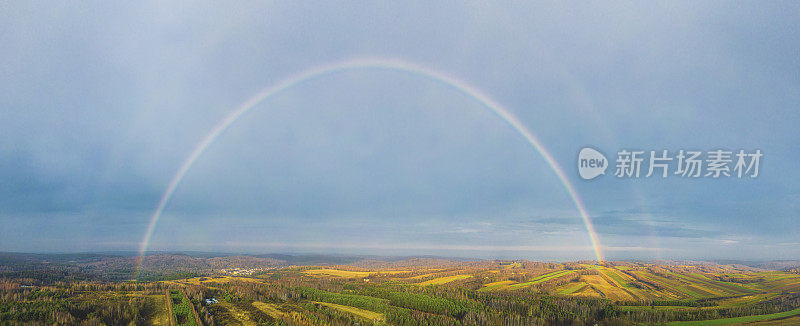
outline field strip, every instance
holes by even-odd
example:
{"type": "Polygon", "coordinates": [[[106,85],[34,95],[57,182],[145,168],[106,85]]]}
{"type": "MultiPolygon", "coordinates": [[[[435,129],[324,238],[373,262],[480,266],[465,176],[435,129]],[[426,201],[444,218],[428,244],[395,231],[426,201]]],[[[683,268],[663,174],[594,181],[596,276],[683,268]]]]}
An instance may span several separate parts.
{"type": "Polygon", "coordinates": [[[276,305],[257,301],[255,301],[251,304],[263,312],[276,319],[280,319],[287,315],[287,314],[277,309],[276,305]]]}
{"type": "Polygon", "coordinates": [[[715,290],[713,287],[699,281],[687,278],[680,274],[675,272],[667,271],[669,272],[665,272],[665,276],[658,276],[673,282],[678,286],[678,289],[686,293],[691,297],[695,299],[726,295],[727,292],[715,290]]]}
{"type": "Polygon", "coordinates": [[[571,270],[563,270],[555,272],[545,274],[533,279],[533,280],[528,282],[516,284],[509,286],[509,288],[517,288],[531,285],[539,283],[558,277],[574,272],[571,270]]]}
{"type": "Polygon", "coordinates": [[[362,309],[349,306],[341,305],[332,303],[320,302],[314,301],[314,303],[326,306],[341,311],[362,317],[368,320],[375,321],[383,321],[385,318],[383,314],[362,309]]]}
{"type": "Polygon", "coordinates": [[[770,298],[770,294],[752,294],[750,295],[745,295],[736,297],[721,299],[716,301],[719,307],[737,307],[755,303],[766,300],[770,298]]]}
{"type": "Polygon", "coordinates": [[[656,291],[647,291],[647,293],[659,292],[668,298],[673,299],[679,299],[687,297],[685,294],[675,289],[670,285],[661,283],[657,280],[657,277],[647,272],[641,272],[636,272],[632,274],[637,276],[647,282],[642,282],[647,284],[652,287],[655,287],[656,291]]]}
{"type": "Polygon", "coordinates": [[[144,295],[144,296],[152,299],[157,303],[155,304],[162,309],[158,309],[152,321],[152,325],[157,326],[164,326],[171,325],[171,311],[168,310],[171,309],[167,306],[171,302],[167,302],[165,297],[162,293],[158,295],[144,295]]]}
{"type": "Polygon", "coordinates": [[[712,296],[722,296],[740,294],[740,292],[725,288],[713,281],[694,276],[684,275],[676,273],[671,274],[677,279],[689,282],[692,285],[688,285],[698,293],[703,292],[712,296]]]}
{"type": "Polygon", "coordinates": [[[628,294],[635,300],[643,300],[647,298],[645,297],[644,297],[625,287],[621,287],[622,290],[628,294]]]}
{"type": "Polygon", "coordinates": [[[230,315],[244,326],[257,325],[257,323],[251,320],[248,312],[240,309],[233,304],[225,301],[221,301],[221,302],[217,304],[226,309],[230,315]]]}
{"type": "Polygon", "coordinates": [[[468,275],[458,274],[460,275],[456,275],[436,278],[426,281],[419,283],[419,285],[423,286],[432,285],[436,285],[448,283],[454,281],[466,279],[474,277],[472,275],[468,275]]]}
{"type": "Polygon", "coordinates": [[[509,285],[514,284],[514,281],[506,280],[502,281],[499,281],[490,283],[483,285],[485,286],[477,291],[489,291],[494,289],[503,288],[509,285]]]}
{"type": "Polygon", "coordinates": [[[722,319],[718,319],[699,321],[688,321],[672,322],[666,323],[666,325],[679,326],[702,326],[725,325],[748,322],[768,320],[789,317],[797,315],[800,315],[800,308],[798,308],[793,310],[784,312],[762,315],[756,315],[722,319]]]}
{"type": "Polygon", "coordinates": [[[628,282],[615,270],[613,269],[605,269],[607,270],[602,270],[601,273],[605,275],[614,280],[614,282],[618,284],[617,285],[621,287],[625,287],[628,282]]]}
{"type": "Polygon", "coordinates": [[[732,291],[736,293],[757,293],[758,291],[748,287],[740,284],[712,279],[706,275],[698,273],[690,273],[685,276],[698,279],[702,281],[706,280],[713,283],[718,287],[723,288],[729,291],[732,291]]]}
{"type": "Polygon", "coordinates": [[[588,264],[580,264],[580,266],[581,266],[588,269],[599,269],[599,270],[603,269],[603,267],[598,265],[588,264]]]}
{"type": "Polygon", "coordinates": [[[564,286],[556,293],[564,295],[571,294],[577,292],[583,288],[583,287],[588,286],[588,285],[582,282],[578,283],[570,283],[564,286]]]}
{"type": "Polygon", "coordinates": [[[643,299],[627,288],[629,284],[613,269],[607,268],[600,270],[600,274],[606,282],[617,289],[625,293],[629,296],[634,300],[643,299]]]}
{"type": "Polygon", "coordinates": [[[702,298],[702,295],[693,291],[682,284],[678,281],[663,277],[650,272],[643,272],[640,274],[650,281],[656,284],[665,285],[665,286],[662,290],[666,290],[675,294],[681,298],[702,298]]]}
{"type": "Polygon", "coordinates": [[[727,282],[711,279],[704,275],[695,273],[680,276],[689,281],[694,282],[700,283],[706,285],[710,289],[720,293],[718,295],[722,296],[726,293],[735,295],[736,294],[744,294],[753,293],[757,292],[757,291],[741,286],[730,284],[727,282]]]}
{"type": "Polygon", "coordinates": [[[169,325],[174,326],[178,325],[177,324],[177,323],[174,316],[172,300],[171,296],[171,292],[168,288],[168,290],[166,290],[166,297],[165,297],[167,309],[169,316],[169,325]]]}

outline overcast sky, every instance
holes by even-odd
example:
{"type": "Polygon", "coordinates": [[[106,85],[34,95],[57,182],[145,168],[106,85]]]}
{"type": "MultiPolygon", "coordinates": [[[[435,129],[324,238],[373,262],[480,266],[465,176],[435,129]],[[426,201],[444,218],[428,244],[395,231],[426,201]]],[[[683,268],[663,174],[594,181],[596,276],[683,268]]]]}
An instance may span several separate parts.
{"type": "MultiPolygon", "coordinates": [[[[422,1],[365,2],[56,2],[0,1],[0,251],[60,252],[138,249],[158,200],[187,156],[220,120],[256,93],[310,67],[357,58],[393,58],[415,63],[469,83],[511,111],[535,134],[563,168],[593,219],[605,256],[618,259],[800,259],[800,136],[800,3],[766,2],[560,3],[505,6],[422,1]],[[598,149],[614,162],[618,150],[761,150],[763,154],[758,178],[615,178],[612,170],[592,181],[579,179],[576,156],[585,145],[598,149]]],[[[541,155],[511,127],[472,98],[444,84],[412,74],[380,69],[354,69],[313,78],[263,101],[216,139],[187,173],[158,223],[149,249],[266,253],[271,252],[349,253],[569,260],[593,258],[588,235],[566,190],[541,155]]]]}

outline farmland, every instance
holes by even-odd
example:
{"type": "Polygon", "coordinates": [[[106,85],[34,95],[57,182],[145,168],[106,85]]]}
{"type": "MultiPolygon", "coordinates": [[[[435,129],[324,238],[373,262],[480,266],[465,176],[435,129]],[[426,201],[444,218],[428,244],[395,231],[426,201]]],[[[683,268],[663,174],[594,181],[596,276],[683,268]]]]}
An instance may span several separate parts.
{"type": "Polygon", "coordinates": [[[0,323],[182,325],[369,325],[575,324],[611,324],[726,325],[731,324],[776,325],[789,324],[800,319],[800,275],[794,271],[777,271],[709,263],[578,262],[570,263],[543,263],[527,261],[488,261],[458,262],[438,260],[411,260],[390,263],[368,262],[350,265],[249,267],[259,272],[246,275],[209,271],[194,271],[197,275],[175,268],[174,279],[156,281],[140,280],[112,281],[50,280],[54,276],[33,271],[4,276],[1,284],[0,323]]]}

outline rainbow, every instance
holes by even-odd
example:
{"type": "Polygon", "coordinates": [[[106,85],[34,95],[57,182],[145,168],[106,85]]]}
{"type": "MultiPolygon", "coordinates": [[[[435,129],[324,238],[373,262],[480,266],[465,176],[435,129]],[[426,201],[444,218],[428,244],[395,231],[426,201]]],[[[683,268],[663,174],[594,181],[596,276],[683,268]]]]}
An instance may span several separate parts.
{"type": "Polygon", "coordinates": [[[526,140],[544,159],[559,179],[578,211],[587,232],[597,260],[603,261],[602,251],[592,221],[574,187],[561,167],[538,139],[508,110],[481,91],[465,82],[442,72],[402,60],[377,58],[365,58],[345,61],[313,67],[289,77],[278,83],[261,91],[239,106],[218,123],[196,146],[172,178],[150,219],[146,232],[140,246],[137,264],[137,279],[153,233],[165,208],[184,177],[196,161],[216,138],[247,112],[269,97],[309,80],[333,73],[357,69],[377,69],[398,71],[424,77],[451,87],[476,100],[504,121],[526,140]]]}

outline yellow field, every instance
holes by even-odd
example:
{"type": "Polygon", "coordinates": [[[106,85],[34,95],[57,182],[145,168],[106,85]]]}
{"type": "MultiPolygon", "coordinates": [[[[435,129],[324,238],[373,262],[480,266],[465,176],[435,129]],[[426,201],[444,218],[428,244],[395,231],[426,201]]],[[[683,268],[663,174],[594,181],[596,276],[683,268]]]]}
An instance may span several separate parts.
{"type": "Polygon", "coordinates": [[[170,314],[168,310],[167,312],[166,305],[165,295],[161,294],[157,295],[147,295],[147,297],[152,299],[156,302],[159,309],[152,321],[152,325],[157,326],[169,326],[171,321],[170,320],[170,314]]]}
{"type": "Polygon", "coordinates": [[[577,296],[581,296],[599,298],[604,297],[600,293],[590,286],[586,286],[571,294],[572,295],[577,296]]]}
{"type": "Polygon", "coordinates": [[[506,280],[502,281],[498,281],[490,283],[485,284],[484,286],[487,287],[491,287],[501,285],[507,285],[515,283],[514,281],[509,280],[506,280]]]}
{"type": "Polygon", "coordinates": [[[504,281],[499,281],[486,284],[478,291],[485,291],[498,290],[507,287],[507,286],[515,283],[516,282],[510,280],[506,280],[504,281]]]}
{"type": "Polygon", "coordinates": [[[260,302],[256,301],[252,303],[257,309],[258,309],[274,318],[278,319],[282,318],[287,315],[287,314],[279,310],[275,304],[260,302]]]}
{"type": "Polygon", "coordinates": [[[333,269],[323,268],[321,269],[311,269],[303,271],[303,273],[320,276],[320,275],[347,278],[362,278],[367,277],[371,275],[378,274],[393,274],[408,273],[411,271],[350,271],[333,269]]]}
{"type": "Polygon", "coordinates": [[[448,276],[444,277],[436,278],[426,281],[419,283],[421,286],[434,285],[444,284],[450,282],[458,280],[461,280],[474,277],[471,275],[466,275],[460,274],[458,275],[448,276]]]}
{"type": "Polygon", "coordinates": [[[238,308],[234,305],[228,302],[222,301],[217,305],[220,305],[226,309],[230,314],[234,318],[240,323],[244,326],[256,326],[257,324],[256,322],[251,320],[249,313],[238,308]]]}
{"type": "Polygon", "coordinates": [[[621,288],[610,283],[601,275],[581,275],[581,280],[585,282],[595,289],[596,291],[600,292],[602,296],[611,300],[633,300],[637,299],[621,288]]]}
{"type": "Polygon", "coordinates": [[[242,282],[246,282],[263,283],[263,280],[255,278],[248,277],[230,276],[215,276],[211,277],[197,277],[188,279],[167,281],[163,281],[163,283],[175,285],[203,285],[210,288],[215,288],[208,283],[226,283],[234,281],[242,282]]]}
{"type": "Polygon", "coordinates": [[[314,302],[314,303],[322,305],[338,310],[358,316],[365,318],[374,322],[382,322],[386,320],[383,314],[366,310],[349,306],[323,302],[314,302]]]}

